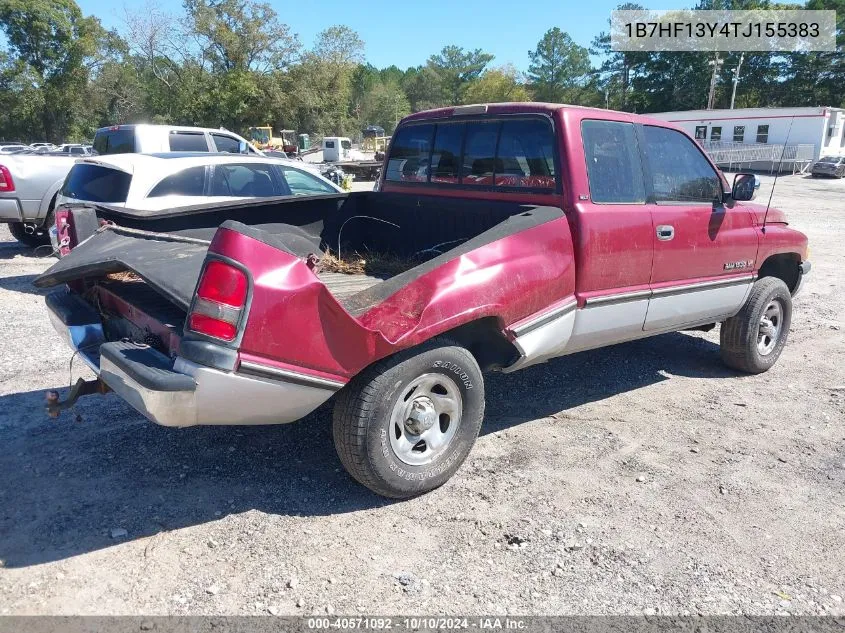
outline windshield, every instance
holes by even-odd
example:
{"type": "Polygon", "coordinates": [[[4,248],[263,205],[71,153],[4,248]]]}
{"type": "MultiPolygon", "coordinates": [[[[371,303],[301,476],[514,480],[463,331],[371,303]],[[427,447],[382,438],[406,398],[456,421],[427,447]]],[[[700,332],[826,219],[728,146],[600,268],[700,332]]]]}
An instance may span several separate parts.
{"type": "Polygon", "coordinates": [[[843,160],[842,157],[831,156],[827,156],[820,159],[819,162],[836,164],[843,160]]]}

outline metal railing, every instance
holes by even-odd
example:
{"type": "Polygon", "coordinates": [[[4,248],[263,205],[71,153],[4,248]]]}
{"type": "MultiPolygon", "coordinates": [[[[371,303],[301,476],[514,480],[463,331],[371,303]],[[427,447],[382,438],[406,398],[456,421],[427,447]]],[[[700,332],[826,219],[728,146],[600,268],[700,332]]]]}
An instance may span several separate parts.
{"type": "Polygon", "coordinates": [[[705,141],[701,145],[714,162],[721,167],[727,167],[730,172],[735,167],[740,168],[744,165],[750,166],[755,163],[769,163],[770,173],[776,170],[782,171],[785,165],[794,173],[804,173],[813,162],[815,147],[811,144],[794,144],[790,145],[758,143],[719,142],[705,141]]]}

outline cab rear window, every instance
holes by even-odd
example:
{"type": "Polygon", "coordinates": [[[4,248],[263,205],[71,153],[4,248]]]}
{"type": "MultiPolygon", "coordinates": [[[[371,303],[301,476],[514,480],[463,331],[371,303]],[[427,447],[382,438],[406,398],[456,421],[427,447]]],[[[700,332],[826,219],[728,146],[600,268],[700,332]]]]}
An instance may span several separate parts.
{"type": "Polygon", "coordinates": [[[444,122],[406,125],[398,130],[391,145],[385,180],[408,183],[425,183],[438,186],[480,187],[500,190],[523,189],[552,192],[557,186],[555,151],[555,137],[551,124],[547,119],[538,117],[510,118],[444,122]]]}
{"type": "Polygon", "coordinates": [[[84,201],[108,203],[121,203],[126,201],[131,179],[131,175],[122,171],[101,166],[84,163],[78,163],[73,166],[68,175],[62,188],[62,195],[69,198],[84,201]]]}
{"type": "Polygon", "coordinates": [[[99,130],[95,135],[93,147],[97,154],[103,155],[135,152],[135,137],[133,129],[120,129],[112,130],[99,130]]]}

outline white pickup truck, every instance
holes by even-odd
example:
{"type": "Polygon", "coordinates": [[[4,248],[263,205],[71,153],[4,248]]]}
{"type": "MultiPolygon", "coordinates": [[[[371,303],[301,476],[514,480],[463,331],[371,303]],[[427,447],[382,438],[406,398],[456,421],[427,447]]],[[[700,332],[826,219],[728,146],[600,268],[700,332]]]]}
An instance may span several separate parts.
{"type": "MultiPolygon", "coordinates": [[[[0,155],[0,223],[8,223],[10,231],[17,240],[31,247],[50,244],[49,229],[54,224],[53,213],[58,193],[69,171],[79,156],[68,155],[64,156],[31,154],[12,155],[0,155]]],[[[257,155],[263,154],[240,136],[226,130],[193,127],[139,124],[111,126],[97,130],[94,140],[94,154],[145,153],[180,151],[221,152],[257,155]]]]}

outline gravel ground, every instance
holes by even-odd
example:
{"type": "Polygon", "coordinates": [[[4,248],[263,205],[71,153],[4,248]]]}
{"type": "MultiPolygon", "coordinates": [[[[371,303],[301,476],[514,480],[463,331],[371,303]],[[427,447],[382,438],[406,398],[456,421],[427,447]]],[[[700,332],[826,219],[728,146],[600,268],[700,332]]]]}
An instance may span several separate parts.
{"type": "MultiPolygon", "coordinates": [[[[30,282],[51,263],[16,244],[0,226],[0,559],[0,614],[448,614],[845,613],[845,414],[845,293],[845,182],[791,176],[780,179],[774,200],[811,239],[813,272],[796,303],[789,344],[775,369],[756,377],[738,375],[719,364],[718,332],[670,335],[571,356],[509,376],[489,375],[487,417],[473,454],[451,482],[429,495],[407,502],[389,503],[352,482],[341,468],[331,442],[327,407],[298,423],[279,427],[166,429],[148,423],[114,395],[84,398],[72,413],[52,422],[43,415],[43,391],[68,385],[70,355],[48,323],[41,293],[30,282]]],[[[73,377],[87,374],[79,364],[73,367],[73,377]]]]}

